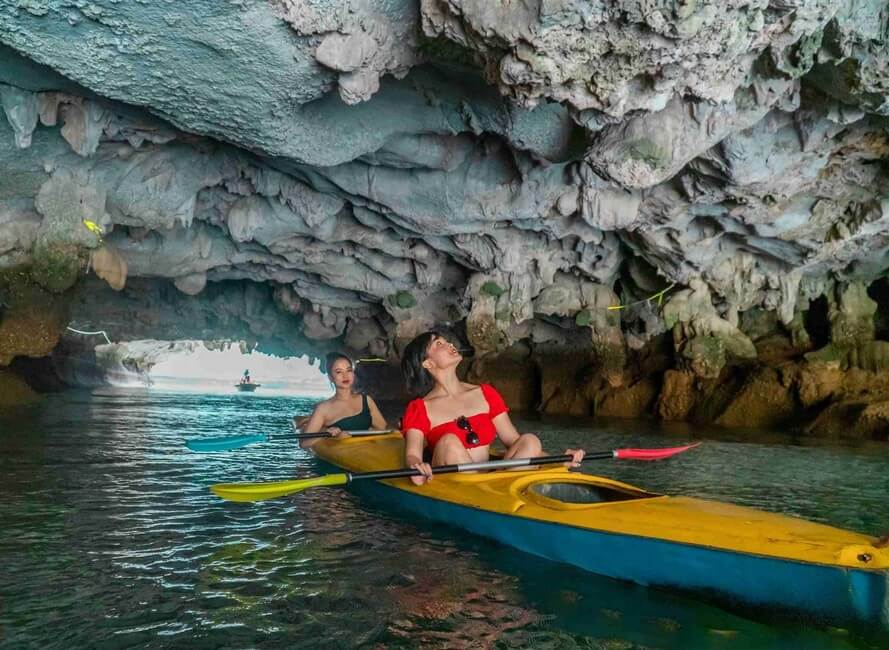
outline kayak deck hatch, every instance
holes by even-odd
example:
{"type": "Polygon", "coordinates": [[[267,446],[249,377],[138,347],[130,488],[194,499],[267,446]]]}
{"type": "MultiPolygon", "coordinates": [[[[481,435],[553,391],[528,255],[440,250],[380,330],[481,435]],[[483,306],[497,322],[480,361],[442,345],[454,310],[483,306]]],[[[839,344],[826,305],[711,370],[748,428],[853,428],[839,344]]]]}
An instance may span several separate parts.
{"type": "Polygon", "coordinates": [[[551,505],[548,501],[571,504],[594,504],[650,498],[654,496],[643,492],[630,492],[600,485],[595,485],[585,482],[553,481],[541,481],[530,485],[526,490],[525,496],[543,506],[551,505]]]}

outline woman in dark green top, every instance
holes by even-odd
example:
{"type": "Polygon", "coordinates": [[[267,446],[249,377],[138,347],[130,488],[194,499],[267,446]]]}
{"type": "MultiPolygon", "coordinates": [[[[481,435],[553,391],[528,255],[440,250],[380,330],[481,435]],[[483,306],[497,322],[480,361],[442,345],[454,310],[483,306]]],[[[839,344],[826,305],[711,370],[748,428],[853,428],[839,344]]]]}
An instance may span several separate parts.
{"type": "MultiPolygon", "coordinates": [[[[371,396],[353,392],[355,377],[352,361],[345,355],[338,353],[331,353],[326,356],[326,368],[329,379],[335,386],[335,395],[318,404],[301,430],[306,433],[311,432],[328,431],[335,437],[346,436],[348,431],[367,430],[386,430],[387,424],[371,396]]],[[[304,448],[310,447],[320,439],[309,439],[299,443],[304,448]]]]}

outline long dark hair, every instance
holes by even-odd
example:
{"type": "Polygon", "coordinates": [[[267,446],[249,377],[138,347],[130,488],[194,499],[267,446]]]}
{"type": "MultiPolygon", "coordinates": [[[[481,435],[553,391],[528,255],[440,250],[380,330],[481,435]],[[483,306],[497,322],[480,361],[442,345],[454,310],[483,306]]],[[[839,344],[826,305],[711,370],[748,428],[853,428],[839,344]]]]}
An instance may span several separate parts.
{"type": "Polygon", "coordinates": [[[433,340],[442,335],[435,331],[428,331],[414,338],[406,347],[402,355],[401,368],[408,394],[412,399],[422,397],[429,393],[435,387],[435,380],[422,364],[426,360],[428,347],[433,340]]]}
{"type": "Polygon", "coordinates": [[[354,365],[350,357],[342,353],[336,352],[331,352],[326,355],[325,360],[325,369],[328,377],[332,378],[332,370],[335,363],[341,359],[345,360],[349,363],[350,367],[354,368],[354,365]]]}

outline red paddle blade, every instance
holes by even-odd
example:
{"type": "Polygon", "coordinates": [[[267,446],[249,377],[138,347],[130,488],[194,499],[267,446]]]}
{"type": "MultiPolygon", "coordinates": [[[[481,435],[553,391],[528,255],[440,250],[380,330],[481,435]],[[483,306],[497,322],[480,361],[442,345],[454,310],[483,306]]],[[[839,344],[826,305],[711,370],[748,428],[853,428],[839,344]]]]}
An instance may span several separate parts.
{"type": "Polygon", "coordinates": [[[643,460],[647,461],[663,459],[686,451],[700,445],[702,443],[695,443],[687,445],[676,447],[652,449],[635,449],[631,448],[623,449],[618,449],[613,452],[616,459],[628,459],[643,460]]]}

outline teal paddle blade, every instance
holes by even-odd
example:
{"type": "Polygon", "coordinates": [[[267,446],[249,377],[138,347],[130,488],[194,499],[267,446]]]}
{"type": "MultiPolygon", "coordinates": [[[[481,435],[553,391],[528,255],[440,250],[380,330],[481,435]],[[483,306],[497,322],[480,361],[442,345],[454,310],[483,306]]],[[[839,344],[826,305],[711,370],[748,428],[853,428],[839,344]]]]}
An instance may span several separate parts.
{"type": "Polygon", "coordinates": [[[268,436],[264,434],[232,436],[186,440],[186,445],[190,450],[200,452],[226,451],[242,447],[253,443],[264,442],[268,440],[268,436]]]}

